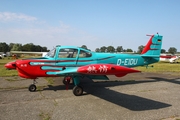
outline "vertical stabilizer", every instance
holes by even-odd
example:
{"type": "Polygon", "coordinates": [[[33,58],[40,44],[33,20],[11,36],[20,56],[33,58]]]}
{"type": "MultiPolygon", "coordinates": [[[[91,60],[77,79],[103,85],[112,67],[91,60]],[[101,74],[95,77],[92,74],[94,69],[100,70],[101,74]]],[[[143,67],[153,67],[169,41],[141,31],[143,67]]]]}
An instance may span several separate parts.
{"type": "Polygon", "coordinates": [[[151,35],[151,36],[148,42],[143,50],[141,54],[143,55],[141,56],[148,57],[159,57],[161,52],[162,40],[163,36],[162,36],[158,34],[154,34],[156,35],[151,35]]]}

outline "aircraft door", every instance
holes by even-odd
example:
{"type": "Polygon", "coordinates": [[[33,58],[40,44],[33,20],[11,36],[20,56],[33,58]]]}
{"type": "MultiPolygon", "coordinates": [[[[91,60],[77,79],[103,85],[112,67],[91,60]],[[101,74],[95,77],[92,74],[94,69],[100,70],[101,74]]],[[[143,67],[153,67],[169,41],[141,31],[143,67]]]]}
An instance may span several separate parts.
{"type": "Polygon", "coordinates": [[[96,64],[97,62],[97,61],[93,59],[93,55],[90,51],[80,50],[78,56],[77,66],[81,66],[91,64],[96,64]]]}
{"type": "Polygon", "coordinates": [[[74,48],[60,48],[58,54],[57,52],[58,55],[56,57],[56,65],[60,66],[69,67],[75,67],[77,64],[77,60],[78,56],[77,58],[78,54],[77,56],[78,52],[78,49],[74,48]]]}

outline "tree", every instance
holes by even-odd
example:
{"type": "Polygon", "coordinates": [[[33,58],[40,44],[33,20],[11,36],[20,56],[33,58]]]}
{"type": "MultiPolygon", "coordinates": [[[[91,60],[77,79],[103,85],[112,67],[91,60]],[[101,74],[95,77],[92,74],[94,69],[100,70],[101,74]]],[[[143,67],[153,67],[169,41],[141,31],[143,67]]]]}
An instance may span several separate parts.
{"type": "Polygon", "coordinates": [[[123,47],[122,46],[118,46],[116,49],[116,52],[123,52],[123,47]]]}
{"type": "Polygon", "coordinates": [[[42,50],[40,51],[45,52],[50,51],[46,48],[48,47],[42,47],[42,50]]]}
{"type": "Polygon", "coordinates": [[[101,53],[102,52],[106,52],[107,47],[104,46],[100,48],[101,53]]]}
{"type": "Polygon", "coordinates": [[[123,49],[123,52],[127,52],[127,50],[125,49],[123,49]]]}
{"type": "Polygon", "coordinates": [[[97,48],[96,47],[95,52],[100,52],[100,50],[101,49],[97,48]]]}
{"type": "Polygon", "coordinates": [[[113,52],[115,52],[115,48],[112,46],[108,46],[107,48],[107,52],[115,53],[113,52]]]}
{"type": "Polygon", "coordinates": [[[129,52],[133,52],[133,50],[128,48],[126,51],[129,52]]]}
{"type": "Polygon", "coordinates": [[[82,45],[81,48],[88,49],[86,45],[82,45]]]}
{"type": "Polygon", "coordinates": [[[22,44],[18,43],[10,43],[9,45],[4,42],[2,44],[0,41],[0,52],[4,52],[5,53],[9,51],[26,51],[41,52],[47,52],[50,50],[47,50],[47,47],[42,47],[39,45],[34,45],[33,43],[29,43],[22,46],[22,44]]]}
{"type": "Polygon", "coordinates": [[[140,54],[143,50],[145,46],[142,45],[138,47],[138,49],[137,53],[139,53],[140,54]]]}
{"type": "Polygon", "coordinates": [[[175,47],[170,47],[168,51],[169,53],[174,54],[178,51],[177,50],[175,47]]]}
{"type": "Polygon", "coordinates": [[[161,53],[166,53],[166,50],[165,49],[161,49],[161,53]]]}
{"type": "Polygon", "coordinates": [[[14,44],[11,50],[12,51],[22,51],[22,44],[16,43],[17,44],[12,43],[14,44]]]}
{"type": "Polygon", "coordinates": [[[4,53],[8,52],[9,48],[8,44],[4,43],[6,42],[1,42],[0,45],[0,52],[4,52],[4,53]]]}
{"type": "Polygon", "coordinates": [[[8,52],[9,50],[10,52],[13,47],[15,43],[10,43],[9,45],[9,49],[8,52]]]}
{"type": "Polygon", "coordinates": [[[34,44],[33,43],[29,43],[22,46],[22,51],[34,51],[33,48],[34,44]]]}

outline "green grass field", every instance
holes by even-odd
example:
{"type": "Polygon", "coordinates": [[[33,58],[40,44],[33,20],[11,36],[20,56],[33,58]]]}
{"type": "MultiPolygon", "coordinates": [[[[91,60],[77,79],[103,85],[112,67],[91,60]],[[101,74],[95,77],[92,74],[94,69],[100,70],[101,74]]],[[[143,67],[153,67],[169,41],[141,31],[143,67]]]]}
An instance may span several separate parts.
{"type": "MultiPolygon", "coordinates": [[[[135,69],[137,69],[143,72],[151,72],[162,73],[167,72],[168,74],[168,72],[172,74],[178,75],[180,72],[180,63],[177,63],[171,64],[167,62],[159,62],[152,65],[155,67],[150,67],[146,68],[146,66],[135,67],[135,69]]],[[[0,59],[0,77],[16,76],[18,76],[18,74],[16,70],[5,70],[7,69],[3,66],[7,63],[11,61],[14,61],[10,58],[3,58],[5,59],[0,59]]]]}
{"type": "MultiPolygon", "coordinates": [[[[147,68],[144,66],[136,67],[134,68],[142,71],[145,72],[154,72],[158,73],[167,72],[171,73],[178,74],[180,73],[180,63],[171,63],[173,64],[166,62],[160,62],[152,64],[154,66],[152,67],[147,67],[147,68]]],[[[150,64],[149,66],[151,66],[150,64]]]]}

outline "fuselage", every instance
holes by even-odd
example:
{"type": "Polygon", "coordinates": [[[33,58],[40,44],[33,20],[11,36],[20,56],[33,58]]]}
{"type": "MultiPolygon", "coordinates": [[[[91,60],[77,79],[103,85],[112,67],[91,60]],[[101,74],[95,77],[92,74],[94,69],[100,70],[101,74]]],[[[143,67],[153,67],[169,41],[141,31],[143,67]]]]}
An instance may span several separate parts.
{"type": "MultiPolygon", "coordinates": [[[[26,78],[30,78],[34,79],[38,77],[57,76],[56,74],[52,74],[54,72],[58,72],[62,71],[67,68],[79,67],[87,65],[98,64],[111,64],[119,66],[132,67],[147,65],[155,62],[159,61],[159,58],[149,58],[143,57],[140,55],[132,54],[128,54],[108,53],[101,53],[93,52],[86,50],[82,48],[74,47],[63,47],[59,46],[54,49],[47,54],[47,56],[39,58],[33,58],[18,60],[16,60],[13,64],[18,71],[19,76],[26,78]],[[47,74],[50,73],[52,73],[51,74],[47,74]]],[[[12,66],[9,62],[8,65],[12,67],[12,66]]],[[[7,63],[5,66],[8,68],[7,63]]]]}

